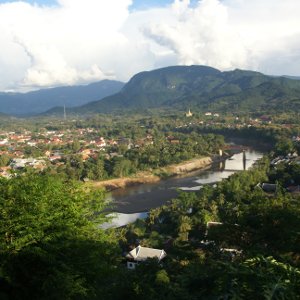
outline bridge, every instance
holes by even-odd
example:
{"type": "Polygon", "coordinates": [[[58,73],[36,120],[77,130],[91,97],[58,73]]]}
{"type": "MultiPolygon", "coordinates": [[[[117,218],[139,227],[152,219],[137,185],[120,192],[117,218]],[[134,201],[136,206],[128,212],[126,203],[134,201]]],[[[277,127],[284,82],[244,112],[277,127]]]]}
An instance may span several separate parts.
{"type": "MultiPolygon", "coordinates": [[[[231,169],[225,168],[226,161],[224,160],[223,159],[220,163],[219,167],[221,171],[231,171],[235,172],[240,170],[235,169],[231,169]]],[[[241,152],[243,153],[242,166],[242,170],[246,170],[246,163],[247,159],[246,157],[246,153],[245,149],[243,149],[237,152],[241,152]]],[[[230,159],[231,158],[227,159],[230,160],[230,159]]]]}
{"type": "Polygon", "coordinates": [[[237,145],[233,145],[230,144],[226,145],[223,149],[225,152],[226,150],[229,151],[227,150],[233,151],[237,151],[241,152],[242,151],[249,150],[250,148],[249,146],[237,145]]]}

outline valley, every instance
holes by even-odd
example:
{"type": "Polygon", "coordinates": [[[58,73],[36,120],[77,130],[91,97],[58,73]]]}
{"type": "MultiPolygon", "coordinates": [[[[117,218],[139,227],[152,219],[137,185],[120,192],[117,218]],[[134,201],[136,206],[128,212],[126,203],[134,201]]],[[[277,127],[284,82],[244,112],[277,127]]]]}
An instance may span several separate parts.
{"type": "MultiPolygon", "coordinates": [[[[296,107],[287,105],[281,108],[273,100],[254,109],[243,109],[229,101],[218,106],[215,101],[194,105],[154,102],[149,106],[147,100],[156,77],[165,73],[163,69],[151,79],[151,84],[140,89],[149,91],[147,98],[136,94],[137,99],[145,99],[144,106],[138,106],[124,98],[127,108],[119,110],[112,105],[109,113],[98,113],[96,108],[91,110],[80,109],[57,114],[53,112],[26,118],[0,114],[0,217],[1,284],[4,288],[0,292],[11,299],[22,299],[21,291],[34,300],[39,292],[46,299],[43,283],[47,282],[50,295],[57,293],[63,298],[76,291],[77,278],[84,278],[87,295],[84,299],[93,299],[92,291],[99,297],[105,295],[105,299],[120,299],[129,293],[137,299],[136,285],[143,291],[143,297],[165,299],[204,299],[220,297],[228,290],[228,282],[239,282],[229,288],[230,293],[249,299],[271,291],[279,281],[283,288],[275,292],[283,299],[297,299],[299,284],[299,232],[300,140],[300,119],[296,107]],[[131,269],[126,268],[137,262],[128,258],[128,253],[141,248],[145,251],[164,249],[166,256],[160,265],[155,259],[148,259],[131,269]],[[192,288],[195,279],[198,287],[192,288]],[[61,290],[68,284],[67,291],[61,290]],[[80,274],[75,279],[72,274],[80,274]]],[[[200,71],[206,76],[228,77],[217,69],[193,68],[191,78],[200,71]]],[[[256,77],[269,81],[261,74],[236,71],[229,76],[256,77]]],[[[142,87],[145,79],[143,74],[134,78],[134,88],[137,80],[142,87]]],[[[132,82],[119,92],[127,94],[132,82]]],[[[162,100],[167,98],[162,89],[158,88],[162,100]]],[[[178,79],[171,68],[167,71],[178,79]]],[[[100,101],[113,101],[111,97],[100,101]]]]}

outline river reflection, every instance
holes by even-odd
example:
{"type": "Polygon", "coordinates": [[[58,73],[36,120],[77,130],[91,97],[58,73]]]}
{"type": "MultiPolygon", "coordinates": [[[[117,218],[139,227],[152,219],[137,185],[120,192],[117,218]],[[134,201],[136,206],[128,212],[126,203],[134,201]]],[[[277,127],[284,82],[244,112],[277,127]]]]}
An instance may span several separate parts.
{"type": "Polygon", "coordinates": [[[103,229],[107,229],[110,228],[115,227],[115,228],[123,226],[136,221],[138,219],[144,219],[147,217],[148,213],[147,212],[144,212],[140,213],[127,214],[119,213],[112,213],[107,215],[107,216],[112,218],[112,220],[101,225],[102,230],[103,229]]]}
{"type": "Polygon", "coordinates": [[[210,184],[218,182],[241,170],[247,169],[252,166],[254,162],[263,156],[262,152],[251,150],[245,151],[245,158],[242,152],[234,155],[221,164],[215,164],[207,170],[202,170],[190,173],[184,176],[170,178],[153,184],[144,184],[123,189],[116,190],[110,193],[108,199],[111,200],[113,206],[111,210],[118,213],[129,214],[145,212],[151,209],[167,203],[178,195],[178,190],[191,191],[196,191],[201,189],[203,184],[210,184]]]}

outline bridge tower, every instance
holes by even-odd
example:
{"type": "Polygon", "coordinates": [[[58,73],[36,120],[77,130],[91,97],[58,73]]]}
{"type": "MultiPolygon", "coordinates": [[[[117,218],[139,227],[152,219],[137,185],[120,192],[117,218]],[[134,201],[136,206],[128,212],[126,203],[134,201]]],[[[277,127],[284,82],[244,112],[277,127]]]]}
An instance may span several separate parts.
{"type": "Polygon", "coordinates": [[[244,148],[243,151],[243,170],[246,170],[246,152],[244,148]]]}

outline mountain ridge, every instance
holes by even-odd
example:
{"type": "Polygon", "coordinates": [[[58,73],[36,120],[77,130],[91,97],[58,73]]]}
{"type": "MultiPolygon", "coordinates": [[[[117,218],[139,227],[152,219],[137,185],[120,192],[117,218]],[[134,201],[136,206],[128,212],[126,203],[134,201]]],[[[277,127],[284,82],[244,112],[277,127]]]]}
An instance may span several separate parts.
{"type": "Polygon", "coordinates": [[[102,81],[91,83],[87,85],[83,85],[67,86],[44,89],[23,93],[8,93],[0,92],[0,112],[11,115],[26,115],[42,113],[57,106],[62,106],[73,107],[82,105],[86,103],[101,99],[120,91],[124,85],[123,82],[112,80],[102,80],[102,81]]]}
{"type": "Polygon", "coordinates": [[[277,110],[296,109],[300,108],[300,80],[290,79],[285,76],[277,77],[265,75],[260,72],[236,69],[232,71],[221,71],[211,67],[194,65],[192,66],[173,66],[139,73],[133,76],[120,92],[102,99],[101,101],[94,101],[72,110],[76,113],[105,113],[123,110],[127,111],[131,109],[136,110],[163,108],[186,109],[186,108],[223,110],[228,111],[233,109],[240,110],[246,110],[257,109],[266,110],[270,109],[277,110]]]}
{"type": "Polygon", "coordinates": [[[207,66],[194,65],[190,66],[171,66],[150,71],[145,71],[135,74],[126,84],[116,81],[105,80],[85,86],[63,87],[37,91],[27,93],[24,102],[18,100],[19,94],[14,95],[15,99],[10,99],[10,109],[5,110],[1,101],[4,93],[0,93],[0,111],[6,114],[15,115],[35,114],[50,115],[62,115],[64,105],[68,106],[68,114],[121,113],[144,112],[150,109],[181,110],[191,109],[196,110],[233,111],[283,111],[300,109],[300,81],[295,78],[289,78],[285,75],[279,77],[267,75],[254,71],[237,69],[230,71],[223,71],[207,66]],[[106,88],[107,94],[101,94],[99,85],[113,85],[112,89],[106,88]],[[42,100],[44,94],[48,94],[51,100],[47,108],[42,100]],[[34,107],[29,110],[28,103],[34,103],[34,107]]]}

